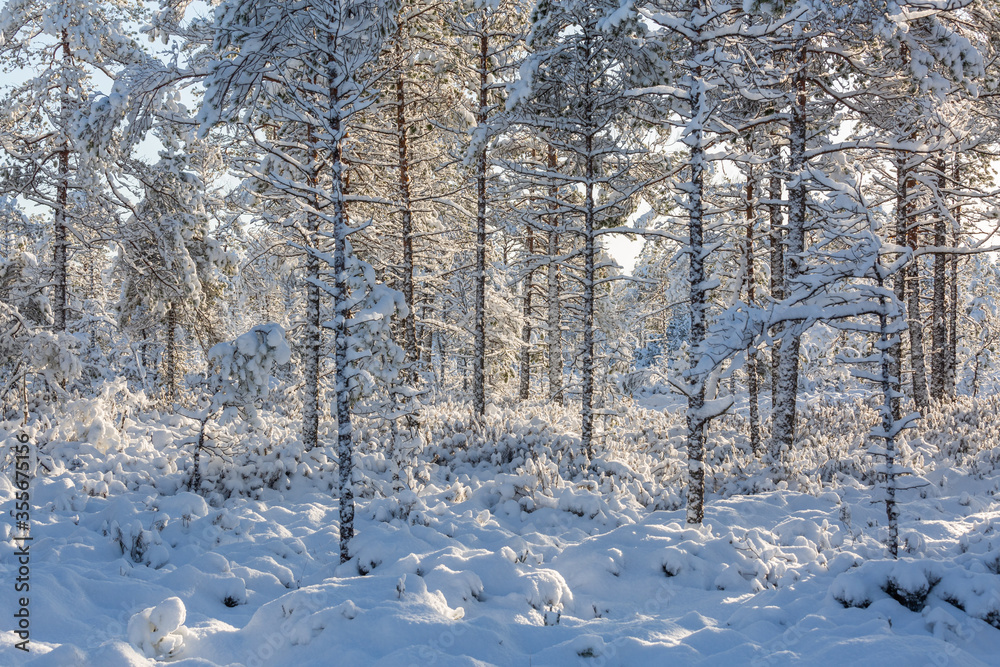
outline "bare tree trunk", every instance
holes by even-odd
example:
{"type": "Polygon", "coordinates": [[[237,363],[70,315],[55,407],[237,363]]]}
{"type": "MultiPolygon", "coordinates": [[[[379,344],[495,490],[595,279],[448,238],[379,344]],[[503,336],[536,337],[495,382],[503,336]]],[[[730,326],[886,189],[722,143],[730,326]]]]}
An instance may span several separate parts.
{"type": "MultiPolygon", "coordinates": [[[[914,402],[920,414],[925,414],[929,406],[923,337],[923,324],[920,303],[921,290],[919,261],[915,258],[905,266],[908,323],[909,330],[911,372],[911,382],[914,402]]],[[[912,250],[916,250],[919,244],[917,222],[913,213],[911,194],[916,184],[907,167],[905,174],[905,182],[904,195],[906,199],[904,204],[907,244],[912,250]]]]}
{"type": "Polygon", "coordinates": [[[415,364],[419,358],[417,342],[414,291],[413,221],[409,169],[405,82],[402,67],[404,61],[401,45],[404,23],[401,19],[395,46],[395,53],[399,69],[395,83],[396,99],[396,117],[398,184],[400,203],[402,247],[402,270],[401,287],[408,312],[402,321],[404,345],[408,363],[415,364]]]}
{"type": "MultiPolygon", "coordinates": [[[[487,163],[485,145],[479,151],[476,176],[477,180],[476,274],[475,311],[474,318],[475,340],[473,366],[473,415],[481,421],[485,415],[485,359],[486,337],[485,323],[486,241],[486,196],[487,163]]],[[[489,54],[487,33],[484,27],[480,37],[480,45],[478,65],[480,75],[478,123],[482,128],[487,120],[489,81],[489,54]]]]}
{"type": "MultiPolygon", "coordinates": [[[[704,247],[704,186],[705,156],[703,123],[699,120],[690,130],[685,142],[689,145],[691,177],[688,202],[689,254],[689,290],[691,317],[690,340],[693,367],[704,352],[707,329],[706,325],[707,295],[705,286],[704,247]]],[[[705,475],[704,460],[706,443],[705,388],[705,376],[692,370],[687,380],[687,392],[688,404],[686,414],[688,477],[686,505],[686,523],[700,526],[704,518],[705,475]]],[[[703,46],[699,31],[691,42],[691,62],[695,63],[690,74],[691,118],[703,118],[706,92],[699,60],[703,46]]],[[[701,14],[698,0],[691,0],[691,19],[701,14]]]]}
{"type": "MultiPolygon", "coordinates": [[[[54,297],[53,302],[54,330],[65,331],[67,327],[68,315],[68,197],[70,174],[70,154],[69,141],[71,105],[69,91],[64,83],[60,93],[60,131],[67,135],[63,139],[64,143],[58,152],[58,179],[56,191],[56,207],[54,217],[55,242],[53,251],[54,275],[54,297]]],[[[60,43],[64,68],[72,67],[72,54],[67,28],[62,28],[60,43]]]]}
{"type": "MultiPolygon", "coordinates": [[[[883,476],[888,534],[887,545],[891,556],[895,559],[898,553],[898,521],[899,513],[896,501],[896,481],[899,473],[895,468],[896,445],[894,432],[900,420],[899,403],[892,398],[898,393],[899,381],[898,377],[893,375],[889,342],[894,335],[890,333],[886,297],[879,296],[879,340],[881,384],[883,398],[881,431],[880,436],[884,441],[885,470],[883,476]]],[[[882,266],[876,262],[876,269],[878,273],[877,286],[883,289],[882,266]]]]}
{"type": "MultiPolygon", "coordinates": [[[[588,127],[588,134],[585,140],[586,154],[585,177],[584,254],[582,351],[581,368],[582,376],[581,439],[588,463],[593,460],[594,384],[594,322],[595,300],[594,288],[595,280],[595,217],[594,182],[596,178],[593,150],[594,131],[588,127]]],[[[588,78],[584,91],[585,101],[585,117],[589,123],[592,117],[591,85],[588,78]]],[[[586,41],[588,53],[590,52],[590,42],[586,41]]]]}
{"type": "MultiPolygon", "coordinates": [[[[779,301],[785,298],[784,287],[784,228],[781,211],[781,203],[782,185],[779,167],[781,158],[779,147],[773,146],[771,157],[771,176],[769,180],[769,197],[770,201],[768,205],[770,228],[769,238],[770,254],[770,291],[773,301],[779,301]]],[[[771,348],[771,386],[772,408],[777,395],[778,362],[780,358],[780,339],[776,339],[771,348]]]]}
{"type": "MultiPolygon", "coordinates": [[[[355,508],[353,486],[353,429],[350,405],[350,388],[347,377],[348,369],[348,321],[350,317],[349,290],[347,279],[347,239],[349,231],[345,211],[344,184],[344,166],[342,154],[343,124],[340,107],[341,98],[337,83],[340,79],[332,61],[327,64],[330,139],[330,201],[333,210],[332,217],[334,242],[333,265],[334,283],[333,287],[334,315],[333,321],[336,392],[337,447],[338,455],[339,477],[340,563],[350,560],[349,546],[354,534],[355,508]]],[[[333,50],[334,40],[331,35],[327,44],[333,50]]]]}
{"type": "Polygon", "coordinates": [[[525,249],[527,260],[527,268],[522,287],[523,292],[522,313],[524,318],[521,335],[522,343],[520,354],[519,399],[528,400],[530,393],[531,359],[532,309],[534,246],[533,227],[529,221],[526,228],[525,249]]]}
{"type": "MultiPolygon", "coordinates": [[[[950,273],[948,308],[948,338],[945,363],[946,371],[946,391],[949,396],[954,397],[955,391],[957,364],[958,280],[958,254],[952,254],[949,259],[950,273]]],[[[954,218],[954,226],[951,237],[953,247],[957,247],[960,241],[962,208],[960,204],[955,206],[954,218]]],[[[954,159],[953,175],[956,186],[961,183],[960,155],[955,154],[954,159]]]]}
{"type": "MultiPolygon", "coordinates": [[[[307,246],[306,263],[306,291],[305,342],[303,354],[304,389],[303,396],[302,439],[306,452],[318,446],[319,402],[319,382],[322,340],[321,326],[320,259],[317,255],[320,229],[319,204],[316,195],[312,194],[310,198],[313,209],[306,217],[307,246]]],[[[307,129],[307,139],[309,143],[310,163],[306,177],[312,193],[318,192],[320,157],[312,127],[307,129]]]]}
{"type": "Polygon", "coordinates": [[[420,334],[417,339],[421,341],[419,348],[421,360],[421,367],[430,372],[432,368],[434,331],[433,328],[427,323],[430,319],[430,306],[425,302],[421,307],[421,316],[422,322],[418,330],[420,334]]]}
{"type": "MultiPolygon", "coordinates": [[[[945,397],[947,332],[946,293],[946,274],[947,256],[938,252],[934,257],[932,324],[931,376],[929,385],[931,394],[939,401],[945,397]]],[[[946,186],[945,159],[938,159],[936,165],[938,170],[939,210],[934,223],[934,245],[940,248],[946,244],[946,232],[947,210],[943,193],[946,186]]]]}
{"type": "MultiPolygon", "coordinates": [[[[547,277],[547,336],[549,400],[561,403],[563,399],[563,366],[560,295],[559,290],[559,242],[558,221],[553,213],[550,217],[550,225],[547,241],[548,264],[547,277]]],[[[548,163],[549,171],[554,171],[557,166],[557,157],[554,147],[548,146],[548,163]]],[[[553,201],[556,195],[556,189],[553,185],[550,189],[550,196],[553,201]]]]}
{"type": "Polygon", "coordinates": [[[177,399],[178,390],[177,373],[177,354],[176,343],[177,311],[178,305],[172,301],[168,305],[167,311],[166,334],[166,348],[165,352],[166,360],[166,380],[167,396],[169,403],[173,404],[177,399]]]}
{"type": "MultiPolygon", "coordinates": [[[[895,228],[895,240],[898,246],[905,246],[907,230],[906,203],[907,196],[906,189],[906,153],[897,150],[894,157],[896,177],[895,228]]],[[[899,379],[900,387],[902,383],[902,361],[903,357],[902,336],[896,338],[889,351],[890,374],[899,379]]],[[[906,277],[904,269],[894,273],[893,291],[897,300],[901,304],[906,303],[906,277]]],[[[900,396],[892,396],[892,409],[898,413],[900,409],[900,396]]]]}
{"type": "MultiPolygon", "coordinates": [[[[806,187],[805,183],[807,127],[805,77],[806,47],[802,44],[797,55],[797,70],[795,76],[796,101],[792,106],[789,137],[790,143],[789,174],[795,182],[789,193],[789,207],[786,237],[787,247],[784,258],[784,294],[790,294],[796,280],[802,271],[803,254],[805,250],[806,187]]],[[[794,445],[796,433],[800,335],[793,333],[790,326],[784,326],[777,373],[776,396],[774,403],[772,423],[772,436],[768,455],[772,473],[776,480],[787,477],[787,457],[794,445]]]]}
{"type": "MultiPolygon", "coordinates": [[[[755,286],[754,265],[755,261],[753,243],[755,216],[754,200],[755,196],[755,182],[752,166],[747,173],[746,196],[747,203],[746,210],[747,223],[746,227],[745,248],[747,299],[749,305],[755,305],[755,286]]],[[[752,346],[747,349],[747,359],[750,443],[753,452],[759,453],[761,449],[760,432],[758,372],[757,368],[758,360],[756,347],[752,346]]]]}

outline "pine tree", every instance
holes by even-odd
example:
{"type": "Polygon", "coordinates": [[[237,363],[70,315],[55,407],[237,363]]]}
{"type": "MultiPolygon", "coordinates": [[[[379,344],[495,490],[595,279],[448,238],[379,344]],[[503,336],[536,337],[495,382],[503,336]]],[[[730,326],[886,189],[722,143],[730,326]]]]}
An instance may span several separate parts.
{"type": "Polygon", "coordinates": [[[126,22],[140,22],[144,12],[138,5],[115,2],[74,3],[24,0],[6,4],[0,12],[0,59],[16,69],[30,68],[35,74],[24,83],[10,87],[0,105],[0,116],[6,118],[0,140],[6,164],[0,183],[0,194],[13,194],[51,210],[53,227],[51,297],[55,331],[65,331],[71,318],[71,256],[74,243],[87,240],[80,214],[82,196],[93,197],[101,192],[100,169],[89,154],[80,131],[94,87],[93,76],[96,71],[112,77],[124,67],[145,60],[145,54],[128,32],[126,22]]]}
{"type": "Polygon", "coordinates": [[[520,0],[504,0],[497,2],[486,0],[456,3],[447,19],[450,30],[459,38],[458,66],[460,70],[459,78],[467,92],[466,112],[475,125],[467,145],[464,162],[468,165],[468,176],[474,196],[475,223],[473,276],[474,284],[472,333],[474,339],[471,369],[474,418],[481,421],[485,414],[487,387],[487,311],[489,234],[491,225],[496,226],[499,199],[494,188],[489,151],[502,124],[497,120],[504,107],[505,79],[511,78],[523,32],[525,3],[520,0]]]}
{"type": "Polygon", "coordinates": [[[565,161],[557,175],[544,169],[509,166],[543,186],[555,180],[574,189],[560,192],[551,203],[558,214],[574,221],[568,232],[579,239],[582,265],[579,273],[581,324],[580,368],[581,382],[581,437],[588,460],[593,458],[595,369],[595,301],[599,267],[597,231],[601,226],[615,226],[627,217],[639,186],[634,170],[642,152],[635,126],[628,123],[627,107],[635,45],[630,40],[642,28],[635,17],[617,17],[617,3],[583,0],[568,2],[538,4],[532,17],[533,27],[527,45],[531,52],[521,70],[521,78],[513,92],[510,104],[516,123],[539,133],[565,161]]]}
{"type": "Polygon", "coordinates": [[[352,392],[358,383],[358,350],[353,348],[350,327],[353,320],[386,326],[399,305],[390,295],[381,294],[370,267],[356,266],[363,280],[352,286],[352,251],[348,238],[352,231],[346,213],[344,145],[350,119],[373,101],[369,93],[388,71],[377,66],[387,40],[394,31],[398,8],[395,2],[372,0],[330,0],[303,6],[266,1],[234,0],[222,6],[216,16],[216,49],[220,56],[207,83],[206,99],[201,118],[206,127],[254,111],[261,100],[274,95],[272,105],[279,102],[288,120],[315,127],[318,147],[325,156],[328,173],[324,187],[312,189],[301,181],[290,188],[299,190],[298,204],[306,214],[318,216],[333,247],[332,254],[313,247],[306,250],[330,265],[333,283],[323,285],[333,300],[332,330],[336,384],[337,449],[339,466],[340,562],[350,560],[350,542],[354,533],[353,455],[352,392]]]}
{"type": "Polygon", "coordinates": [[[210,193],[210,180],[221,165],[217,154],[191,137],[188,142],[179,142],[176,137],[163,136],[166,147],[146,175],[145,197],[122,226],[117,236],[118,252],[114,269],[120,274],[121,288],[117,310],[120,326],[133,332],[149,332],[153,327],[164,330],[166,399],[172,405],[178,398],[180,374],[179,327],[203,336],[209,348],[223,338],[216,321],[226,278],[222,273],[231,266],[233,259],[216,236],[220,225],[210,212],[219,208],[210,193]]]}

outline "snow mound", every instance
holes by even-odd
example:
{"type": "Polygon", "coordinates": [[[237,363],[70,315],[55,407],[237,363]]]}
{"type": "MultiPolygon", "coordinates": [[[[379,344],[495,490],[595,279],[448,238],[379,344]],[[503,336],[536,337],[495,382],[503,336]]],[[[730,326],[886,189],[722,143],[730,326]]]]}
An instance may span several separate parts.
{"type": "Polygon", "coordinates": [[[162,659],[175,657],[181,653],[188,634],[187,628],[183,624],[186,618],[186,607],[179,597],[170,597],[154,607],[147,608],[136,614],[129,620],[127,631],[129,642],[139,650],[148,658],[162,659]]]}
{"type": "Polygon", "coordinates": [[[943,617],[941,612],[929,609],[930,604],[940,601],[950,604],[956,610],[1000,628],[1000,583],[996,574],[987,571],[979,559],[966,559],[967,568],[962,565],[947,562],[926,560],[870,561],[837,576],[830,588],[831,596],[845,607],[865,608],[879,598],[891,598],[911,611],[925,613],[929,626],[938,624],[943,617]]]}

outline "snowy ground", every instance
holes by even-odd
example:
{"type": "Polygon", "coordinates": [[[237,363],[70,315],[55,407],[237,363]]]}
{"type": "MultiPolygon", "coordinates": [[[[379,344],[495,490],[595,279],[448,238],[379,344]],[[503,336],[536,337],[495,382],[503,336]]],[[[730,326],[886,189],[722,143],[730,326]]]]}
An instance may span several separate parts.
{"type": "MultiPolygon", "coordinates": [[[[338,565],[337,507],[318,476],[291,476],[290,488],[265,489],[258,500],[233,497],[216,507],[155,472],[166,465],[148,436],[102,472],[85,465],[99,454],[87,444],[65,445],[54,473],[34,479],[30,586],[31,654],[15,650],[13,583],[17,566],[10,518],[3,523],[0,557],[4,631],[0,638],[0,665],[147,665],[163,659],[179,665],[423,665],[868,664],[995,665],[1000,646],[1000,509],[999,478],[941,466],[924,476],[932,484],[903,493],[901,530],[909,548],[898,563],[887,561],[879,539],[884,510],[861,483],[809,495],[785,491],[725,498],[711,496],[704,529],[685,528],[682,511],[653,511],[587,483],[565,483],[526,496],[516,476],[434,475],[418,494],[405,491],[394,498],[361,499],[353,561],[338,565]]],[[[13,506],[14,488],[5,474],[0,489],[4,510],[13,506]]]]}

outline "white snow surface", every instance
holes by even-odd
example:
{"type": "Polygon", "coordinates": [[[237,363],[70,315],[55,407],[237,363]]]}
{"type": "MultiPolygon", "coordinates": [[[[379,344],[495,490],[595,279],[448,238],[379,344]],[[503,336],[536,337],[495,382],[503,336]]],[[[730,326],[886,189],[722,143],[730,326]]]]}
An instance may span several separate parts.
{"type": "MultiPolygon", "coordinates": [[[[235,496],[212,504],[175,484],[154,484],[162,453],[152,443],[167,441],[175,427],[163,420],[127,431],[133,443],[112,471],[65,465],[32,481],[31,653],[18,651],[10,627],[17,562],[10,521],[0,523],[0,569],[5,630],[0,636],[0,664],[5,665],[255,665],[695,665],[994,664],[1000,649],[1000,513],[998,476],[970,476],[944,466],[927,477],[931,485],[900,492],[901,531],[907,543],[898,562],[889,561],[879,540],[885,512],[865,485],[848,484],[812,495],[787,491],[721,498],[710,493],[704,528],[685,526],[683,510],[652,510],[590,484],[561,482],[528,498],[523,479],[470,466],[463,474],[433,467],[426,485],[390,497],[360,498],[351,562],[338,564],[337,504],[321,474],[294,474],[279,490],[263,488],[256,499],[235,496]]],[[[0,502],[6,515],[15,489],[6,474],[0,478],[0,502]]]]}

